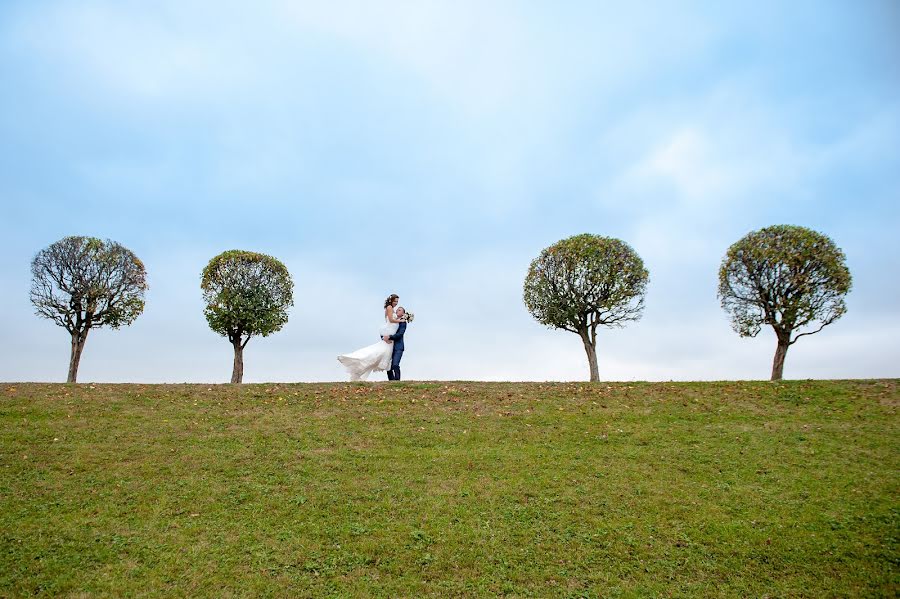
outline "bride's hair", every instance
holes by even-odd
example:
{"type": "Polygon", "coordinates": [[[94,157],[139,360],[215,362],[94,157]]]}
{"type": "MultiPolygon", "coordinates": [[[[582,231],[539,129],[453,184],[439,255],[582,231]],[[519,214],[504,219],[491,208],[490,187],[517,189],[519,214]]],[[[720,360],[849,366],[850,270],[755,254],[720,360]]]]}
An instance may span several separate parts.
{"type": "Polygon", "coordinates": [[[391,305],[393,301],[400,297],[396,294],[392,294],[385,300],[384,307],[385,308],[386,308],[390,305],[391,305]]]}

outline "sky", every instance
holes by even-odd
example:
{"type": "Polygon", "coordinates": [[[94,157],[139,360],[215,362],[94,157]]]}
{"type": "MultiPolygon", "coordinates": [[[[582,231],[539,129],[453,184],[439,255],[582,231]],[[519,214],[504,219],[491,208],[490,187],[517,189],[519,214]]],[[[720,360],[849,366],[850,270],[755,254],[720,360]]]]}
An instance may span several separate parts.
{"type": "Polygon", "coordinates": [[[530,262],[544,248],[570,235],[589,233],[623,239],[636,250],[651,273],[642,320],[599,334],[598,357],[602,381],[768,379],[776,342],[771,328],[748,340],[734,333],[716,297],[718,267],[729,245],[751,231],[774,224],[804,225],[830,236],[845,253],[854,280],[845,317],[792,346],[785,363],[785,379],[900,377],[900,4],[892,0],[765,2],[540,2],[514,1],[380,2],[4,0],[0,5],[0,310],[7,322],[0,350],[0,381],[65,381],[70,345],[66,331],[34,315],[29,299],[30,263],[37,251],[68,235],[114,239],[134,251],[148,269],[145,312],[128,328],[92,331],[81,361],[80,382],[228,382],[233,349],[205,323],[199,283],[204,264],[223,250],[240,249],[271,254],[288,266],[296,287],[288,325],[270,337],[251,339],[245,353],[245,382],[347,380],[335,356],[375,342],[385,296],[395,292],[417,318],[406,333],[403,378],[425,380],[588,380],[587,360],[577,335],[544,327],[532,319],[522,302],[522,284],[530,262]]]}

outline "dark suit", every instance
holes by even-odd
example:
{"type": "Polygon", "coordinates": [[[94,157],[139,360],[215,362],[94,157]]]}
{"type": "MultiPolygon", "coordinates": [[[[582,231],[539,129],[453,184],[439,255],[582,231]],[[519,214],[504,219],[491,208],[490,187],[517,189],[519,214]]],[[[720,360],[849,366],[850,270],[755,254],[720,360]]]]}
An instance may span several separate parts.
{"type": "Polygon", "coordinates": [[[391,367],[387,374],[389,380],[395,380],[399,381],[401,378],[401,374],[399,366],[405,348],[404,343],[404,335],[407,327],[407,323],[401,322],[398,327],[397,332],[389,337],[393,342],[393,349],[391,367]]]}

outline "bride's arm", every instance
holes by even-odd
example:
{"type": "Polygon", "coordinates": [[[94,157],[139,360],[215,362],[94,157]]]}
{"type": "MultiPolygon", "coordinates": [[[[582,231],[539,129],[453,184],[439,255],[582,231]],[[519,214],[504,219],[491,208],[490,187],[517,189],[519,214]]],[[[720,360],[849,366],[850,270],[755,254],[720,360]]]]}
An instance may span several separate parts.
{"type": "Polygon", "coordinates": [[[385,316],[387,320],[391,323],[400,323],[401,321],[394,316],[394,312],[392,306],[388,305],[385,309],[385,316]]]}

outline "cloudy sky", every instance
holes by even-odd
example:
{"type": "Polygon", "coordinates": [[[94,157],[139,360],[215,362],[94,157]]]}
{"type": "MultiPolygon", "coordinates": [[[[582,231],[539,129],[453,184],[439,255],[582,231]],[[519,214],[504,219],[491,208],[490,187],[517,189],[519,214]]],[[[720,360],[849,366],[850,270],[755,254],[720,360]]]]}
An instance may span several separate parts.
{"type": "Polygon", "coordinates": [[[336,355],[373,342],[384,297],[394,291],[418,316],[408,333],[403,372],[408,379],[585,380],[589,372],[578,337],[537,325],[522,306],[521,287],[529,263],[546,245],[582,232],[622,238],[642,256],[651,274],[644,318],[622,330],[603,331],[599,345],[600,378],[611,380],[767,379],[776,342],[771,329],[750,340],[734,334],[716,299],[716,268],[729,245],[751,230],[774,224],[805,225],[827,234],[845,251],[855,281],[845,318],[793,346],[786,360],[785,378],[896,377],[900,375],[900,6],[892,0],[781,2],[425,2],[31,1],[0,2],[0,310],[7,324],[0,352],[0,381],[65,381],[69,349],[66,331],[34,315],[28,300],[31,259],[38,250],[69,234],[119,240],[146,262],[150,285],[145,313],[129,328],[92,333],[80,366],[79,381],[228,382],[231,366],[231,345],[208,329],[202,314],[199,273],[210,257],[230,248],[274,254],[288,266],[297,286],[290,321],[281,332],[247,345],[245,382],[344,380],[336,355]]]}

